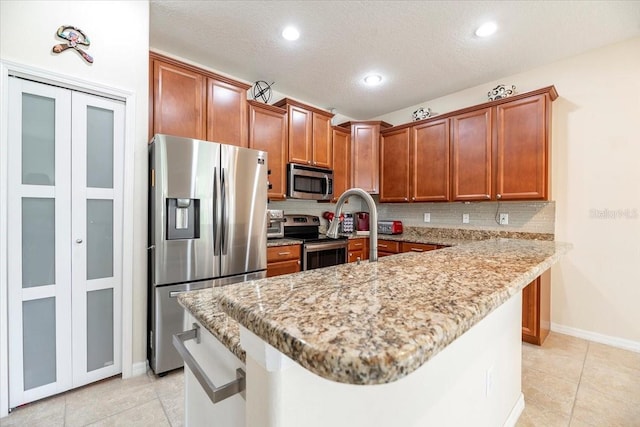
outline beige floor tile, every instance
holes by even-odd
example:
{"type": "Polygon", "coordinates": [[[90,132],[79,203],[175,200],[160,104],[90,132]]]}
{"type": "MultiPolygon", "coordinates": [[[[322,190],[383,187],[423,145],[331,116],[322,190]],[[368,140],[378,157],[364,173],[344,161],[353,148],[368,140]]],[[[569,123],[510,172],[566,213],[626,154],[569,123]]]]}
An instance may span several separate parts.
{"type": "Polygon", "coordinates": [[[569,381],[559,377],[549,375],[538,371],[528,370],[523,370],[522,388],[527,405],[532,405],[561,415],[569,419],[577,391],[578,383],[569,381]]]}
{"type": "Polygon", "coordinates": [[[168,421],[158,399],[154,400],[119,413],[89,425],[92,427],[147,427],[156,427],[170,426],[168,421]]]}
{"type": "MultiPolygon", "coordinates": [[[[595,363],[593,362],[585,365],[580,385],[584,389],[589,388],[600,392],[608,396],[640,407],[640,370],[631,369],[621,365],[615,365],[615,362],[611,363],[595,363]]],[[[640,425],[640,418],[637,423],[640,425]]]]}
{"type": "Polygon", "coordinates": [[[572,425],[584,425],[614,427],[628,427],[640,425],[640,405],[632,403],[627,400],[622,400],[617,396],[601,392],[585,384],[581,384],[577,396],[572,418],[572,425]]]}
{"type": "Polygon", "coordinates": [[[65,395],[59,395],[44,399],[24,405],[15,409],[7,416],[0,419],[0,426],[4,427],[25,426],[41,427],[58,426],[64,426],[65,414],[65,395]]]}
{"type": "Polygon", "coordinates": [[[152,382],[147,376],[143,375],[125,380],[118,378],[98,383],[69,393],[67,397],[67,404],[65,422],[69,427],[86,425],[103,419],[148,402],[157,398],[152,382]]]}
{"type": "Polygon", "coordinates": [[[568,415],[564,415],[553,411],[553,410],[529,402],[525,395],[525,408],[518,421],[515,427],[568,427],[570,419],[568,415]]]}
{"type": "Polygon", "coordinates": [[[153,385],[162,406],[172,427],[180,427],[184,425],[184,376],[182,370],[176,370],[163,377],[154,378],[153,385]]]}
{"type": "Polygon", "coordinates": [[[602,364],[625,367],[626,368],[640,371],[640,353],[634,352],[612,347],[597,343],[591,343],[589,345],[585,366],[593,364],[597,365],[602,364]]]}
{"type": "Polygon", "coordinates": [[[542,346],[537,346],[524,343],[522,348],[523,370],[534,370],[545,373],[552,376],[558,377],[577,384],[580,378],[589,343],[581,339],[551,332],[542,346]]]}

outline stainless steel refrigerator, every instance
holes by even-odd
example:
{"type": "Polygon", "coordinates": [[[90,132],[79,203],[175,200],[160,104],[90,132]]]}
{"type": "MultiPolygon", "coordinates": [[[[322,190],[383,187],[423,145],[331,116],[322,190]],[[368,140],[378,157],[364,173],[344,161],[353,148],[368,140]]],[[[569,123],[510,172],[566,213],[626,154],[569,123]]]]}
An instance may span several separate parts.
{"type": "Polygon", "coordinates": [[[151,368],[157,375],[184,365],[182,359],[172,345],[172,335],[182,331],[184,312],[175,298],[183,292],[266,277],[267,201],[267,152],[216,143],[156,134],[149,147],[149,241],[148,258],[149,264],[148,357],[151,368]]]}

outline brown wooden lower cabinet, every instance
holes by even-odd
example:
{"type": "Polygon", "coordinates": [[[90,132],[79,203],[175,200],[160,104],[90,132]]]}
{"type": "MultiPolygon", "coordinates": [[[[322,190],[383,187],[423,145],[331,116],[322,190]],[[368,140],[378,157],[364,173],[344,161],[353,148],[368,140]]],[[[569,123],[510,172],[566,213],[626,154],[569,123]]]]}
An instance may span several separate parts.
{"type": "Polygon", "coordinates": [[[522,340],[532,344],[541,345],[549,334],[550,328],[550,270],[547,270],[523,289],[522,300],[522,340]]]}
{"type": "Polygon", "coordinates": [[[424,252],[438,249],[438,245],[432,244],[411,243],[409,242],[402,242],[401,246],[402,252],[424,252]]]}
{"type": "Polygon", "coordinates": [[[358,260],[369,260],[368,238],[357,238],[355,239],[350,239],[348,242],[348,262],[354,262],[358,260]]]}
{"type": "Polygon", "coordinates": [[[378,258],[382,257],[396,254],[401,253],[401,242],[397,241],[387,240],[380,240],[379,238],[377,246],[378,252],[378,258]]]}
{"type": "Polygon", "coordinates": [[[299,272],[301,268],[300,261],[300,256],[301,252],[300,245],[289,245],[285,246],[276,246],[267,248],[267,277],[271,277],[291,273],[299,272]]]}

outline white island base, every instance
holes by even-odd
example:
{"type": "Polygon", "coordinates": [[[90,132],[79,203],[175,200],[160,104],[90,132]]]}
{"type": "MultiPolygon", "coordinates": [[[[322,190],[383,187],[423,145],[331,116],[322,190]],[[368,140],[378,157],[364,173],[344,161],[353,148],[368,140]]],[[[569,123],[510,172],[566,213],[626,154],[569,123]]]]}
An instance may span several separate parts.
{"type": "Polygon", "coordinates": [[[241,343],[246,352],[246,425],[250,427],[304,427],[441,426],[514,426],[525,406],[521,387],[521,291],[499,307],[415,371],[400,380],[380,385],[356,385],[339,383],[325,379],[305,369],[246,329],[241,326],[240,333],[241,343]]]}

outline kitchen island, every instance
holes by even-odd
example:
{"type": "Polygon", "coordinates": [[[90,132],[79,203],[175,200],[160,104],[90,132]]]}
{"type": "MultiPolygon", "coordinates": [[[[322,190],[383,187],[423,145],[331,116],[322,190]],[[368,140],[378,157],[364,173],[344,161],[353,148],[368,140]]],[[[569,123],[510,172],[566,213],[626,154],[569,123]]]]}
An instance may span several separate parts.
{"type": "Polygon", "coordinates": [[[238,322],[239,337],[232,337],[245,353],[246,381],[246,426],[379,425],[514,425],[524,405],[520,384],[521,360],[521,289],[555,263],[571,246],[557,242],[508,239],[492,239],[425,253],[408,253],[382,259],[376,263],[348,264],[180,295],[180,301],[190,314],[223,343],[229,340],[209,318],[228,325],[234,320],[238,322]]]}

